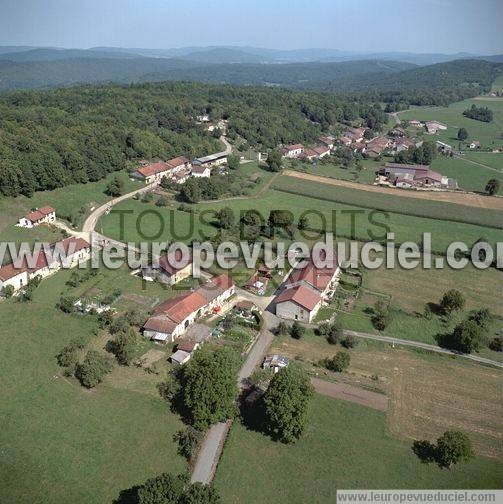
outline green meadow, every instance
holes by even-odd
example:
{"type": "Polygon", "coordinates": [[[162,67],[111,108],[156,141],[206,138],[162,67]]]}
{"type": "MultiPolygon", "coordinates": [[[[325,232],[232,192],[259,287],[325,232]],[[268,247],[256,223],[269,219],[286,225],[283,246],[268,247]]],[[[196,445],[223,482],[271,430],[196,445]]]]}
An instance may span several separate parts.
{"type": "Polygon", "coordinates": [[[501,135],[503,131],[503,99],[499,98],[481,97],[466,100],[454,103],[446,107],[414,107],[399,114],[400,119],[405,120],[416,119],[422,121],[426,121],[437,120],[447,125],[448,129],[433,135],[424,134],[424,140],[440,140],[456,147],[458,146],[457,133],[460,127],[465,127],[469,135],[468,141],[472,141],[477,140],[481,142],[482,147],[491,149],[503,147],[503,139],[501,135]],[[462,115],[463,111],[471,107],[473,103],[478,107],[487,107],[492,110],[494,117],[493,121],[489,123],[479,121],[468,118],[462,115]]]}
{"type": "Polygon", "coordinates": [[[389,434],[386,423],[386,414],[369,408],[338,400],[316,395],[312,403],[306,431],[303,437],[291,446],[277,443],[261,433],[250,430],[236,421],[233,425],[218,467],[214,484],[222,495],[226,504],[275,502],[279,504],[296,502],[325,503],[335,502],[336,489],[383,488],[434,488],[438,489],[475,488],[500,488],[501,463],[493,459],[478,457],[468,464],[456,467],[449,471],[440,469],[435,464],[422,464],[412,452],[410,442],[400,440],[389,434]]]}
{"type": "MultiPolygon", "coordinates": [[[[32,503],[36,502],[98,504],[114,501],[120,492],[164,471],[184,471],[186,462],[178,455],[172,436],[182,425],[178,417],[172,414],[157,392],[156,384],[162,377],[147,374],[142,369],[121,367],[115,364],[112,372],[95,389],[86,390],[73,378],[64,378],[54,356],[75,337],[82,337],[93,347],[102,351],[105,340],[95,335],[97,325],[95,317],[64,314],[55,307],[60,295],[69,291],[65,283],[70,275],[70,271],[61,271],[41,282],[31,303],[22,303],[12,300],[0,302],[0,352],[3,361],[0,368],[2,425],[0,432],[0,486],[5,503],[32,503]]],[[[141,291],[139,279],[135,289],[131,288],[129,273],[119,272],[114,275],[99,277],[80,287],[83,291],[91,288],[104,289],[120,286],[127,292],[154,298],[161,294],[154,291],[141,291]]]]}

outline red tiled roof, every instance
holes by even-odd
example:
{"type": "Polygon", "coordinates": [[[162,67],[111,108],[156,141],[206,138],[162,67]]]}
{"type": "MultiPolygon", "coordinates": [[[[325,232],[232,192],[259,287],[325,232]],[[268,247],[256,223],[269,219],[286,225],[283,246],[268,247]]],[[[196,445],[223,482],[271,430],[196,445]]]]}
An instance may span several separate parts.
{"type": "Polygon", "coordinates": [[[307,157],[314,157],[318,156],[318,154],[315,150],[310,148],[306,148],[303,153],[304,156],[307,157]]]}
{"type": "Polygon", "coordinates": [[[331,281],[338,268],[338,263],[336,255],[329,266],[322,268],[317,268],[312,260],[310,258],[304,268],[294,269],[287,280],[287,284],[291,284],[303,281],[320,291],[324,291],[331,281]]]}
{"type": "Polygon", "coordinates": [[[162,161],[156,163],[147,165],[137,169],[137,173],[138,173],[145,177],[151,176],[160,173],[170,170],[173,167],[162,161]]]}
{"type": "Polygon", "coordinates": [[[53,243],[54,248],[61,249],[65,252],[65,254],[71,253],[75,253],[81,250],[90,248],[90,244],[85,240],[81,238],[74,237],[70,237],[54,244],[53,243]]]}
{"type": "Polygon", "coordinates": [[[173,299],[168,300],[158,305],[154,310],[154,315],[164,315],[168,317],[174,322],[179,323],[186,319],[190,314],[197,311],[207,304],[206,300],[197,289],[197,291],[185,293],[173,299]]]}
{"type": "Polygon", "coordinates": [[[55,210],[55,209],[50,206],[44,206],[40,208],[39,207],[38,211],[45,215],[48,215],[56,211],[55,210]]]}
{"type": "Polygon", "coordinates": [[[325,154],[325,153],[330,151],[330,149],[326,146],[316,146],[313,148],[313,152],[314,151],[319,155],[325,154]]]}
{"type": "Polygon", "coordinates": [[[170,167],[175,168],[181,165],[185,165],[185,164],[190,162],[187,158],[183,156],[180,156],[167,161],[167,163],[170,167]]]}
{"type": "Polygon", "coordinates": [[[310,311],[314,309],[321,300],[320,295],[312,289],[304,285],[300,285],[295,287],[284,290],[275,300],[276,304],[289,301],[293,302],[305,308],[310,311]]]}
{"type": "Polygon", "coordinates": [[[301,143],[297,144],[287,145],[285,148],[289,150],[289,151],[301,149],[305,149],[304,148],[303,144],[299,144],[301,143]]]}
{"type": "Polygon", "coordinates": [[[228,275],[224,273],[220,275],[215,277],[214,277],[209,281],[214,284],[218,287],[224,292],[229,289],[235,285],[233,279],[228,275]]]}
{"type": "Polygon", "coordinates": [[[201,174],[205,172],[208,168],[209,169],[208,167],[201,165],[196,165],[192,167],[192,172],[195,173],[201,174]]]}
{"type": "Polygon", "coordinates": [[[171,320],[166,316],[153,316],[146,321],[144,325],[144,329],[158,332],[162,333],[169,334],[176,328],[177,324],[171,320]]]}
{"type": "Polygon", "coordinates": [[[186,351],[184,352],[190,353],[195,350],[195,349],[198,344],[195,340],[181,340],[177,345],[177,350],[186,351]]]}

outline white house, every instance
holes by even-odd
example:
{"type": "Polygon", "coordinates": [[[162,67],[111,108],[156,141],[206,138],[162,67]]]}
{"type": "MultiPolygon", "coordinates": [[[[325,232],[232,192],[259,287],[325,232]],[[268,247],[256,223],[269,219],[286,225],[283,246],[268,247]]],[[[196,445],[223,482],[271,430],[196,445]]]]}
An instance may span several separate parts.
{"type": "Polygon", "coordinates": [[[31,257],[26,257],[18,264],[17,262],[5,265],[0,268],[0,293],[6,286],[12,286],[15,292],[27,285],[29,281],[38,276],[44,278],[57,271],[63,266],[68,268],[76,265],[81,261],[87,260],[90,256],[90,246],[88,242],[80,238],[71,237],[50,245],[50,251],[41,250],[37,253],[32,254],[31,257]]]}
{"type": "Polygon", "coordinates": [[[134,172],[134,176],[142,180],[147,184],[156,183],[160,183],[163,178],[172,170],[172,166],[171,166],[166,163],[161,161],[156,163],[146,165],[141,167],[134,172]]]}
{"type": "Polygon", "coordinates": [[[56,216],[55,209],[49,206],[44,206],[34,210],[29,213],[25,216],[19,219],[18,226],[22,227],[31,228],[45,223],[50,224],[56,221],[56,216]]]}
{"type": "Polygon", "coordinates": [[[340,271],[337,258],[335,255],[332,261],[328,261],[324,267],[316,267],[312,259],[309,259],[304,267],[293,269],[291,273],[284,283],[284,290],[275,298],[276,315],[282,318],[297,320],[307,322],[311,322],[316,315],[319,309],[330,297],[336,287],[340,271]]]}
{"type": "Polygon", "coordinates": [[[295,158],[301,156],[299,155],[303,154],[305,149],[303,145],[299,143],[300,144],[294,144],[285,146],[281,151],[283,157],[291,158],[295,158]]]}
{"type": "Polygon", "coordinates": [[[209,178],[211,173],[211,171],[209,167],[204,165],[195,165],[197,166],[193,166],[192,171],[191,173],[193,177],[200,178],[209,178]]]}
{"type": "Polygon", "coordinates": [[[177,297],[163,302],[155,308],[152,315],[144,324],[144,336],[159,342],[172,342],[186,331],[188,327],[201,317],[213,312],[219,312],[222,306],[235,292],[235,286],[233,280],[228,276],[223,274],[214,278],[194,291],[188,292],[177,297]]]}

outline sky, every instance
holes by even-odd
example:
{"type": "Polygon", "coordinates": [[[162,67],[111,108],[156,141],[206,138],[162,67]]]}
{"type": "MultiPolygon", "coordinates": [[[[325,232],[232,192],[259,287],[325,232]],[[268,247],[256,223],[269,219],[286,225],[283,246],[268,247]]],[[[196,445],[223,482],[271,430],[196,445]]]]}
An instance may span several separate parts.
{"type": "Polygon", "coordinates": [[[189,46],[230,45],[252,46],[285,49],[312,48],[327,48],[361,52],[393,51],[494,54],[503,53],[503,0],[0,0],[0,45],[22,45],[85,48],[100,46],[160,49],[189,46]]]}

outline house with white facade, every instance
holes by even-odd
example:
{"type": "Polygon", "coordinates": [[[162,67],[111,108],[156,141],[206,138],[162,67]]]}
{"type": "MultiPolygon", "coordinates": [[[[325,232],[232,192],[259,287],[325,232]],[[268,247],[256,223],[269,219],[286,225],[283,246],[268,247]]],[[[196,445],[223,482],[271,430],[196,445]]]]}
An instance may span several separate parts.
{"type": "Polygon", "coordinates": [[[50,224],[56,222],[56,214],[55,209],[49,206],[43,206],[32,211],[25,216],[19,219],[18,226],[21,227],[31,228],[43,224],[50,224]]]}
{"type": "Polygon", "coordinates": [[[337,285],[340,269],[337,258],[335,254],[331,261],[327,261],[327,264],[323,267],[317,267],[312,259],[307,260],[304,267],[294,268],[284,283],[282,290],[275,300],[276,314],[278,317],[296,320],[308,323],[313,320],[321,306],[327,302],[333,293],[337,285]]]}
{"type": "Polygon", "coordinates": [[[222,306],[235,294],[235,286],[232,278],[225,274],[213,278],[205,284],[193,291],[185,293],[173,299],[168,300],[158,305],[154,310],[151,317],[144,323],[143,330],[144,336],[155,341],[166,343],[172,342],[186,332],[189,326],[193,324],[196,320],[211,313],[220,311],[222,306]]]}
{"type": "Polygon", "coordinates": [[[39,251],[24,257],[21,261],[5,265],[0,268],[0,293],[8,286],[12,287],[15,293],[27,285],[29,281],[37,277],[44,278],[57,271],[62,267],[70,268],[76,265],[81,261],[89,260],[91,248],[88,242],[80,238],[71,237],[56,243],[51,244],[47,252],[43,249],[39,251]]]}
{"type": "Polygon", "coordinates": [[[282,156],[288,158],[296,158],[302,155],[303,154],[305,149],[303,145],[299,143],[300,144],[296,144],[288,145],[282,148],[281,151],[282,156]]]}
{"type": "Polygon", "coordinates": [[[209,178],[211,173],[211,169],[207,166],[201,165],[194,165],[192,169],[191,174],[193,177],[200,178],[209,178]]]}

